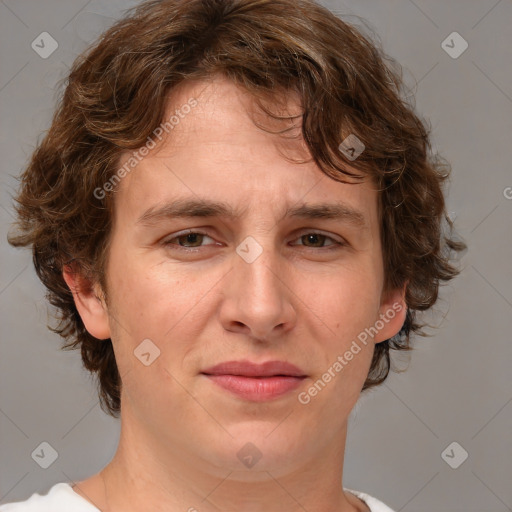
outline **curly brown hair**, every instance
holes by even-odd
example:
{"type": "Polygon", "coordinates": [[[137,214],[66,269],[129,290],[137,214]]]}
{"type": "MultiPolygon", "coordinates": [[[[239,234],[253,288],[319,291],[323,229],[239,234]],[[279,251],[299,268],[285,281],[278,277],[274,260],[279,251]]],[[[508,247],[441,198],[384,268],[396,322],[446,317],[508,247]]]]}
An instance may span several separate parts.
{"type": "Polygon", "coordinates": [[[80,348],[84,367],[97,375],[101,409],[115,417],[119,417],[121,380],[110,340],[100,341],[87,333],[62,274],[63,267],[73,261],[79,270],[106,286],[103,270],[106,262],[115,194],[97,194],[117,171],[121,153],[141,147],[162,122],[169,93],[181,82],[220,74],[246,89],[256,99],[275,95],[278,90],[297,92],[301,100],[302,134],[314,161],[326,175],[340,182],[350,182],[368,175],[378,184],[380,227],[385,277],[385,291],[406,286],[407,317],[401,331],[395,337],[377,344],[363,390],[384,382],[390,370],[390,350],[411,350],[410,333],[424,334],[416,312],[431,308],[437,300],[440,281],[448,281],[460,272],[451,261],[455,251],[463,251],[467,246],[453,236],[453,224],[447,214],[442,186],[450,173],[450,164],[432,153],[427,123],[419,119],[405,98],[401,67],[383,52],[381,45],[312,0],[152,0],[134,7],[73,63],[50,128],[36,148],[22,176],[17,202],[18,232],[8,239],[13,246],[32,246],[35,270],[47,289],[49,302],[57,308],[59,324],[52,329],[67,340],[64,349],[80,348]],[[366,147],[355,161],[340,149],[340,143],[353,133],[366,147]],[[348,171],[349,165],[363,174],[348,171]]]}

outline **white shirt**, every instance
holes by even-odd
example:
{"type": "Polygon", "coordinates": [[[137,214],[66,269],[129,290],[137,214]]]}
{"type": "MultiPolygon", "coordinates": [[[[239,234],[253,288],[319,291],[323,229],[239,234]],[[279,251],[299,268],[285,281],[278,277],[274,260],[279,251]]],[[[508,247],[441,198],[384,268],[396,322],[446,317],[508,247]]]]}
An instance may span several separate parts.
{"type": "MultiPolygon", "coordinates": [[[[8,503],[0,506],[0,512],[100,512],[100,510],[94,506],[84,498],[74,491],[69,483],[62,482],[56,484],[50,488],[47,494],[43,495],[35,493],[27,500],[19,502],[8,503]]],[[[344,490],[353,494],[365,502],[372,512],[392,512],[394,511],[377,499],[365,493],[344,488],[344,490]]]]}

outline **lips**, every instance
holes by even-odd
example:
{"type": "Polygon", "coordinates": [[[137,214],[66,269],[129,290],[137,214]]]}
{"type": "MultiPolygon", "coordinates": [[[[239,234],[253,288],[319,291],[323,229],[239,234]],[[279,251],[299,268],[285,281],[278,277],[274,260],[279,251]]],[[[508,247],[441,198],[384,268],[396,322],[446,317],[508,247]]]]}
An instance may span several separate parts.
{"type": "Polygon", "coordinates": [[[258,364],[244,360],[240,361],[235,361],[223,362],[200,372],[207,375],[231,375],[258,378],[277,376],[300,377],[306,377],[306,373],[293,364],[283,361],[269,361],[264,363],[258,364]]]}
{"type": "Polygon", "coordinates": [[[229,361],[217,365],[200,372],[219,388],[246,401],[261,402],[276,399],[297,389],[307,376],[303,371],[293,364],[282,361],[270,361],[260,364],[253,363],[249,361],[229,361]]]}

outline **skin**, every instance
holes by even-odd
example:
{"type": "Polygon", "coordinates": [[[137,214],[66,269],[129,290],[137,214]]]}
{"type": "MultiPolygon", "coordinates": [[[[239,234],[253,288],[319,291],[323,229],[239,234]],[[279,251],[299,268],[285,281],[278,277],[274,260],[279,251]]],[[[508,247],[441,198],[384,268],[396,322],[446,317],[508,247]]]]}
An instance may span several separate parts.
{"type": "MultiPolygon", "coordinates": [[[[118,185],[107,269],[107,302],[103,297],[104,290],[65,269],[63,273],[88,332],[100,339],[111,338],[123,383],[120,442],[113,460],[99,473],[75,485],[73,490],[104,511],[226,511],[352,512],[370,510],[361,500],[341,489],[348,417],[359,397],[369,369],[375,344],[396,335],[405,321],[404,288],[385,293],[376,191],[369,179],[354,185],[339,183],[324,175],[313,161],[299,165],[284,157],[309,157],[297,122],[283,121],[294,137],[286,140],[256,127],[249,113],[264,121],[247,93],[222,77],[207,81],[183,83],[169,98],[169,114],[194,96],[199,104],[118,185]],[[268,402],[250,402],[221,389],[199,372],[210,366],[237,358],[260,362],[277,359],[292,362],[308,376],[297,390],[268,402]],[[236,218],[167,218],[148,226],[136,222],[144,211],[179,197],[221,200],[244,211],[236,218]],[[363,331],[391,309],[393,303],[400,303],[403,309],[394,316],[307,405],[300,404],[296,396],[316,382],[363,331]],[[344,220],[282,218],[285,208],[304,202],[312,203],[341,201],[364,214],[366,228],[357,227],[344,220]],[[146,367],[133,352],[147,337],[159,348],[161,355],[146,367]],[[261,256],[249,264],[235,250],[250,235],[262,246],[261,256]],[[250,441],[263,455],[252,469],[243,466],[236,453],[250,441]],[[187,228],[207,233],[192,241],[174,236],[187,228]],[[303,236],[313,232],[332,238],[313,239],[303,236]],[[336,241],[347,243],[329,251],[336,241]]],[[[285,104],[275,108],[299,113],[297,98],[289,93],[285,104]]],[[[270,129],[279,126],[267,119],[270,129]]]]}

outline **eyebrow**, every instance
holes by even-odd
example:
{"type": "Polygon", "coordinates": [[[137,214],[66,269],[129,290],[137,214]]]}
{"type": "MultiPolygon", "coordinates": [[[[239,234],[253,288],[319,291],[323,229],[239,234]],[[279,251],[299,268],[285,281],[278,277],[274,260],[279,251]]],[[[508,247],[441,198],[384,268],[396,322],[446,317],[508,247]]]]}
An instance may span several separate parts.
{"type": "MultiPolygon", "coordinates": [[[[220,217],[233,219],[242,217],[246,211],[247,207],[242,210],[237,210],[227,203],[202,199],[178,199],[161,206],[153,206],[146,210],[135,223],[145,225],[152,225],[162,220],[173,218],[187,218],[200,217],[205,218],[220,217]]],[[[286,218],[319,219],[335,220],[345,222],[362,229],[368,228],[367,220],[363,213],[341,202],[332,203],[304,204],[288,208],[280,220],[286,218]]]]}

